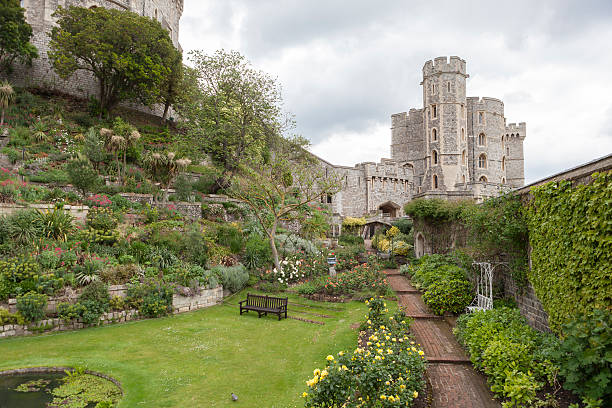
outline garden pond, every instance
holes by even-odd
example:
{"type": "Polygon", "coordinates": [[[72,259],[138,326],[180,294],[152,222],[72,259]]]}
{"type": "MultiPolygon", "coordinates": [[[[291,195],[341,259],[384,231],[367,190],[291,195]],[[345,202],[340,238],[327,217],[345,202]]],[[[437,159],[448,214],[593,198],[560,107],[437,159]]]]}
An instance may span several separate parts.
{"type": "Polygon", "coordinates": [[[4,376],[0,376],[0,408],[13,408],[17,407],[24,408],[43,408],[54,399],[51,390],[61,385],[61,378],[66,376],[64,373],[32,373],[27,374],[4,376]],[[24,393],[26,387],[30,390],[24,393]]]}

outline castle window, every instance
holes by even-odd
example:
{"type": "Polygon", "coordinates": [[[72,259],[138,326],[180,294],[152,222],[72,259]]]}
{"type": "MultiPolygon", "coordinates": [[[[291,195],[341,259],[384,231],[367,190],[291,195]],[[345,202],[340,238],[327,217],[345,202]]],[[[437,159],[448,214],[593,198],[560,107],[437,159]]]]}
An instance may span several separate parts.
{"type": "Polygon", "coordinates": [[[439,160],[438,157],[438,152],[435,150],[433,150],[432,153],[432,160],[434,165],[437,165],[439,160]]]}
{"type": "Polygon", "coordinates": [[[486,169],[487,167],[487,158],[485,154],[484,153],[480,155],[478,161],[478,167],[482,169],[486,169]]]}
{"type": "Polygon", "coordinates": [[[462,183],[465,184],[466,184],[466,179],[465,175],[462,175],[462,183]]]}
{"type": "Polygon", "coordinates": [[[431,110],[432,119],[434,119],[438,117],[437,105],[432,105],[431,110]]]}
{"type": "Polygon", "coordinates": [[[332,203],[332,196],[331,194],[327,194],[326,200],[327,198],[327,203],[330,204],[332,203]]]}
{"type": "Polygon", "coordinates": [[[479,179],[480,182],[484,182],[484,183],[488,182],[487,178],[485,177],[487,176],[481,176],[479,179]]]}
{"type": "Polygon", "coordinates": [[[450,92],[451,92],[451,84],[450,82],[451,81],[447,82],[447,91],[450,92]]]}
{"type": "Polygon", "coordinates": [[[478,124],[484,124],[484,112],[478,112],[478,124]]]}
{"type": "Polygon", "coordinates": [[[468,164],[466,162],[467,157],[466,152],[464,149],[462,152],[462,164],[464,165],[468,164]]]}
{"type": "Polygon", "coordinates": [[[435,83],[432,82],[431,90],[432,94],[435,93],[436,89],[435,87],[435,83]]]}
{"type": "Polygon", "coordinates": [[[462,103],[461,106],[461,113],[463,119],[465,116],[465,107],[462,103]]]}
{"type": "Polygon", "coordinates": [[[432,134],[431,138],[432,142],[434,142],[438,140],[437,133],[437,129],[435,128],[432,129],[432,134]]]}
{"type": "Polygon", "coordinates": [[[465,141],[465,129],[463,128],[461,128],[461,141],[465,141]]]}
{"type": "Polygon", "coordinates": [[[437,175],[433,175],[432,181],[433,187],[434,189],[438,189],[438,177],[437,175]]]}
{"type": "Polygon", "coordinates": [[[506,163],[505,155],[502,159],[501,166],[502,171],[505,171],[505,161],[506,163]]]}
{"type": "Polygon", "coordinates": [[[158,11],[156,8],[154,11],[154,16],[155,20],[158,20],[158,11]]]}
{"type": "Polygon", "coordinates": [[[485,146],[486,144],[486,137],[484,133],[480,133],[478,137],[478,145],[481,146],[485,146]]]}
{"type": "Polygon", "coordinates": [[[516,137],[519,137],[519,134],[517,132],[516,137]]]}
{"type": "Polygon", "coordinates": [[[504,185],[506,184],[506,179],[504,178],[501,179],[501,184],[504,185]]]}

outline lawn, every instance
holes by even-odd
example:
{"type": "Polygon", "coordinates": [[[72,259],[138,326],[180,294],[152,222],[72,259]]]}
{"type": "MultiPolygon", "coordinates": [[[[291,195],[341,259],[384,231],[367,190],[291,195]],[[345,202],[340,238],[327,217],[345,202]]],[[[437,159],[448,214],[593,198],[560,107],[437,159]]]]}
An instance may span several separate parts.
{"type": "Polygon", "coordinates": [[[258,318],[254,312],[239,317],[237,302],[246,296],[238,294],[226,299],[224,304],[206,309],[165,318],[146,320],[40,336],[0,340],[0,370],[30,366],[82,366],[111,375],[121,382],[126,393],[119,407],[223,407],[227,406],[284,408],[303,406],[300,395],[305,389],[305,381],[312,376],[313,369],[324,365],[325,356],[343,349],[354,349],[358,332],[349,326],[362,320],[367,310],[366,305],[356,302],[341,304],[321,303],[290,296],[289,314],[297,317],[326,322],[320,325],[289,319],[278,322],[276,316],[258,318]],[[240,399],[233,403],[230,396],[233,391],[240,399]]]}

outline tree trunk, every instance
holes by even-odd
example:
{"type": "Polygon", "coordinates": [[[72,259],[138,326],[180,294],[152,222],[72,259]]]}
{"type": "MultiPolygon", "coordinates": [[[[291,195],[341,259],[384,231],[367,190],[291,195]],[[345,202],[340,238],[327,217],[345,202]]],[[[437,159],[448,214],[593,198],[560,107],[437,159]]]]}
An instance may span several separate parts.
{"type": "Polygon", "coordinates": [[[116,155],[117,173],[117,179],[119,184],[122,184],[121,179],[121,172],[119,156],[119,152],[118,151],[116,155]]]}
{"type": "Polygon", "coordinates": [[[275,241],[275,237],[276,227],[277,221],[275,220],[271,229],[269,233],[268,232],[270,246],[274,262],[275,267],[277,272],[281,272],[281,269],[278,252],[276,246],[275,241]]]}
{"type": "Polygon", "coordinates": [[[171,102],[167,101],[165,103],[164,110],[162,118],[162,124],[165,124],[167,119],[168,111],[169,111],[170,103],[171,102]]]}
{"type": "Polygon", "coordinates": [[[0,126],[3,126],[4,123],[5,109],[2,109],[1,113],[0,122],[0,126]]]}
{"type": "Polygon", "coordinates": [[[216,194],[219,190],[228,188],[230,184],[228,180],[224,174],[216,179],[214,184],[211,186],[211,190],[210,193],[212,194],[216,194]]]}

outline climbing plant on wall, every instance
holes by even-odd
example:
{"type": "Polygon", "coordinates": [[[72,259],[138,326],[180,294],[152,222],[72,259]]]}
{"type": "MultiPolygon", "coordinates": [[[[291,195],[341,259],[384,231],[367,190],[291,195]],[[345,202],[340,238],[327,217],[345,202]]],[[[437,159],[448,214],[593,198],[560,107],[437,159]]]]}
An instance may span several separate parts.
{"type": "Polygon", "coordinates": [[[570,181],[551,182],[532,190],[533,198],[528,205],[527,212],[530,239],[532,267],[527,276],[549,317],[549,322],[552,330],[559,332],[562,324],[568,321],[574,316],[598,308],[612,310],[612,171],[604,173],[593,173],[592,183],[573,187],[570,181]]]}

